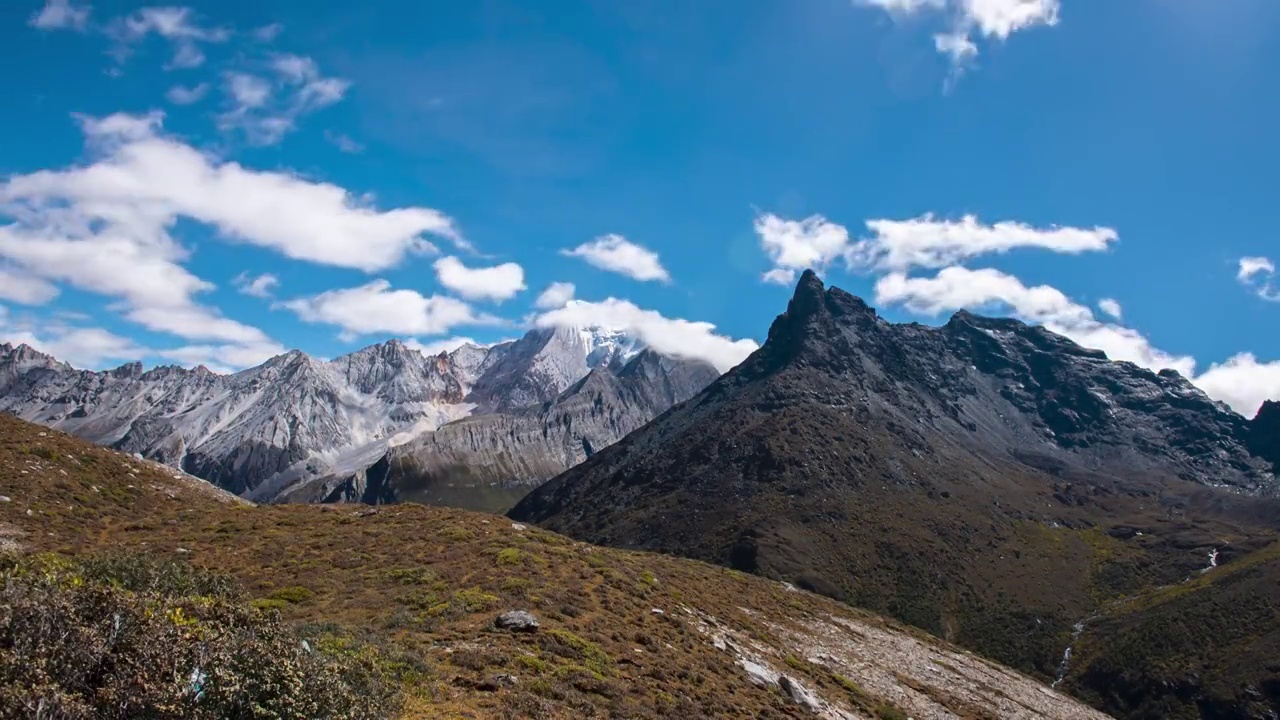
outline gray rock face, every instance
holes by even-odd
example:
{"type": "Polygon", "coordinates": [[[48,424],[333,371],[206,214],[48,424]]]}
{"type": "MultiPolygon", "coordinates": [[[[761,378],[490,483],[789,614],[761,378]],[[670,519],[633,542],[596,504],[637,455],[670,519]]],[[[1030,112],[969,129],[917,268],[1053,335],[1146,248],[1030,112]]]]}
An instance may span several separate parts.
{"type": "Polygon", "coordinates": [[[501,614],[494,621],[495,627],[516,632],[536,632],[540,627],[540,623],[535,616],[526,611],[509,611],[501,614]]]}
{"type": "Polygon", "coordinates": [[[393,448],[367,470],[323,478],[290,491],[287,500],[388,502],[403,499],[445,504],[458,493],[496,486],[487,505],[482,501],[480,509],[505,511],[520,495],[615,442],[679,402],[688,399],[718,376],[714,368],[704,363],[666,357],[645,349],[621,367],[597,367],[549,402],[500,413],[478,414],[450,423],[393,448]]]}
{"type": "Polygon", "coordinates": [[[203,368],[159,367],[145,372],[138,362],[103,372],[79,371],[27,346],[0,345],[0,410],[173,466],[255,500],[341,500],[387,502],[397,499],[395,480],[419,460],[433,473],[477,458],[488,464],[476,476],[521,484],[543,480],[627,432],[714,379],[701,364],[658,361],[636,365],[624,383],[622,373],[642,348],[628,335],[596,329],[554,328],[534,330],[518,341],[489,347],[470,346],[428,357],[394,339],[326,362],[295,350],[236,374],[220,375],[203,368]],[[577,449],[530,441],[541,431],[537,414],[557,404],[560,395],[595,369],[624,384],[597,428],[566,429],[565,442],[577,443],[577,449]],[[461,428],[436,439],[430,431],[476,412],[502,414],[477,426],[479,435],[461,428]],[[426,432],[429,438],[407,446],[419,451],[387,452],[426,432]],[[536,456],[511,458],[529,449],[536,456]],[[499,446],[507,454],[498,459],[493,450],[499,446]]]}

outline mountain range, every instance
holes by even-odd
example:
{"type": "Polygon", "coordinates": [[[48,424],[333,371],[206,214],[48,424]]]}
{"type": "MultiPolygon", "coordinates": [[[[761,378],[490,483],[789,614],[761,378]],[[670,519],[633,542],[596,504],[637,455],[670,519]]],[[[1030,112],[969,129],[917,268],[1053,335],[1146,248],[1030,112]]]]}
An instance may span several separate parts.
{"type": "Polygon", "coordinates": [[[1040,327],[960,312],[941,327],[888,323],[860,299],[824,284],[810,271],[758,351],[686,402],[530,493],[509,515],[593,543],[683,555],[770,577],[887,614],[1070,689],[1119,717],[1273,717],[1280,708],[1280,665],[1274,660],[1280,630],[1280,565],[1275,558],[1280,515],[1276,476],[1277,405],[1271,402],[1251,421],[1216,403],[1172,369],[1156,373],[1077,345],[1040,327]]]}
{"type": "Polygon", "coordinates": [[[404,483],[416,500],[437,497],[464,504],[472,497],[487,509],[505,510],[521,493],[616,440],[717,377],[715,369],[700,361],[660,356],[625,334],[590,328],[535,328],[518,340],[487,347],[470,345],[429,357],[394,339],[326,362],[295,350],[242,372],[222,376],[204,368],[160,367],[145,371],[138,362],[101,372],[79,370],[26,346],[0,345],[0,411],[69,432],[91,441],[171,465],[259,502],[285,499],[395,501],[404,483]],[[470,421],[462,428],[448,426],[464,417],[470,421]],[[414,449],[434,455],[417,459],[414,449]]]}
{"type": "Polygon", "coordinates": [[[723,376],[699,361],[662,355],[624,334],[584,328],[535,329],[517,341],[426,356],[394,340],[325,362],[295,351],[236,374],[132,364],[104,372],[80,371],[25,346],[0,345],[0,410],[185,470],[246,498],[264,501],[385,504],[408,500],[500,512],[589,543],[683,556],[762,576],[895,618],[1053,684],[1118,718],[1280,718],[1280,402],[1267,402],[1251,420],[1214,401],[1172,369],[1154,373],[1035,326],[961,311],[940,327],[889,323],[862,300],[806,272],[760,349],[723,376]]]}

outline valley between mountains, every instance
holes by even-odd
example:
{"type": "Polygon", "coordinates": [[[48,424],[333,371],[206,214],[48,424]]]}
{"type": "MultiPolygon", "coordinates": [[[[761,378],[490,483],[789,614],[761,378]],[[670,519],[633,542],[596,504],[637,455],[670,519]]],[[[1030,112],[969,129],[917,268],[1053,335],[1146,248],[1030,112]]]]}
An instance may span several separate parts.
{"type": "Polygon", "coordinates": [[[758,351],[723,375],[700,361],[660,354],[621,333],[594,328],[537,329],[514,342],[427,357],[394,340],[325,362],[294,351],[232,376],[174,367],[80,371],[24,346],[0,346],[0,411],[115,449],[99,449],[13,419],[4,420],[4,527],[22,547],[84,555],[115,546],[182,548],[195,560],[224,570],[264,597],[297,577],[315,599],[282,608],[290,620],[333,620],[368,629],[427,658],[432,689],[422,707],[491,716],[726,717],[957,717],[1280,718],[1280,403],[1266,402],[1256,417],[1244,419],[1173,371],[1151,372],[1022,322],[958,313],[941,327],[889,323],[859,299],[807,272],[758,351]],[[553,660],[533,673],[549,685],[490,687],[493,673],[512,676],[537,639],[493,634],[493,611],[526,606],[598,649],[609,669],[575,685],[553,660]],[[391,590],[385,574],[431,568],[427,588],[391,590]],[[489,657],[459,671],[449,658],[463,648],[489,657]],[[509,512],[509,519],[467,512],[509,512]]]}

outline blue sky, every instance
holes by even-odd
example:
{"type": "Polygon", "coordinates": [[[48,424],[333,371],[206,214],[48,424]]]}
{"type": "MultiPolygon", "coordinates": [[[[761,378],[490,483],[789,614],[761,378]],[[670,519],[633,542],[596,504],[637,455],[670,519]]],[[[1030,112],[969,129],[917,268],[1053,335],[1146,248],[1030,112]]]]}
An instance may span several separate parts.
{"type": "Polygon", "coordinates": [[[108,367],[133,359],[238,369],[290,347],[329,357],[396,335],[432,347],[462,336],[486,343],[518,335],[532,323],[591,322],[625,327],[654,343],[730,366],[760,340],[788,297],[795,270],[814,265],[831,282],[870,299],[888,319],[940,322],[960,307],[1021,316],[1143,365],[1177,367],[1212,395],[1248,414],[1264,397],[1280,397],[1280,320],[1276,185],[1280,4],[1267,0],[756,0],[738,3],[598,0],[355,3],[225,2],[170,6],[16,0],[0,6],[0,46],[8,72],[0,155],[0,336],[38,345],[81,366],[108,367]]]}

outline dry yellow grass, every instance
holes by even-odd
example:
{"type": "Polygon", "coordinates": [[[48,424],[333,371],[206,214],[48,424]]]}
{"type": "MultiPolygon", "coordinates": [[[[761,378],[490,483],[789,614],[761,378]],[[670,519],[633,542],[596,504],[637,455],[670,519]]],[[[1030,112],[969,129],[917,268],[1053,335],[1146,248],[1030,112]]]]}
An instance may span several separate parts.
{"type": "MultiPolygon", "coordinates": [[[[927,636],[808,593],[790,591],[773,582],[705,564],[658,555],[602,549],[495,516],[408,504],[382,507],[293,505],[260,507],[231,501],[219,493],[172,471],[0,415],[0,516],[0,538],[29,550],[76,554],[135,549],[179,558],[233,575],[260,605],[298,623],[336,624],[413,659],[415,681],[408,689],[407,717],[435,718],[618,717],[813,717],[812,713],[776,687],[756,686],[742,667],[739,654],[714,638],[728,638],[812,690],[833,711],[855,717],[892,716],[901,706],[918,718],[944,711],[954,688],[929,688],[932,659],[922,655],[919,667],[891,668],[922,690],[845,667],[836,668],[808,659],[794,637],[819,622],[836,629],[843,622],[878,629],[932,652],[953,652],[927,636]],[[507,609],[527,609],[542,621],[539,633],[517,634],[493,629],[495,615],[507,609]]],[[[1046,705],[1062,711],[1031,713],[1025,717],[1094,717],[1068,699],[1053,694],[1046,705]]],[[[979,717],[971,699],[950,708],[957,716],[979,717]]],[[[1038,693],[1038,684],[1008,674],[1038,693]]]]}

